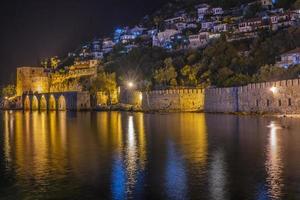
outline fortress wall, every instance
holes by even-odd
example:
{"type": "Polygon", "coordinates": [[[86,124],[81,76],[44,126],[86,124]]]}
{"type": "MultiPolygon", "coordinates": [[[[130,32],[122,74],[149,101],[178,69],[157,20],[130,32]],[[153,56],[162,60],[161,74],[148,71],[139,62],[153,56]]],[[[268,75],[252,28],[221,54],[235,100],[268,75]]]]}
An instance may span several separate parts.
{"type": "Polygon", "coordinates": [[[222,88],[206,89],[205,108],[206,112],[258,112],[290,114],[296,113],[300,113],[300,79],[295,79],[293,80],[287,80],[274,82],[270,82],[250,84],[245,86],[233,88],[222,88]],[[272,86],[275,90],[271,90],[272,86]]]}
{"type": "Polygon", "coordinates": [[[207,112],[223,112],[228,113],[233,112],[237,112],[238,106],[238,98],[237,94],[238,88],[210,88],[205,90],[205,106],[204,110],[207,112]]]}
{"type": "Polygon", "coordinates": [[[200,111],[204,109],[204,90],[202,89],[170,89],[168,90],[159,90],[147,92],[143,92],[142,95],[142,109],[145,110],[150,110],[179,111],[200,111]]]}

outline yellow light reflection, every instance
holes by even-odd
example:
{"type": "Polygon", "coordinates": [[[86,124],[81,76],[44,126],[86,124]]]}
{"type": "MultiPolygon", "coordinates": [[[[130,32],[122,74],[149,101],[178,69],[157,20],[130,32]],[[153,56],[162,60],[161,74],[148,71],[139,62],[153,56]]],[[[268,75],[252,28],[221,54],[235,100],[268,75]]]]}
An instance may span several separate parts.
{"type": "Polygon", "coordinates": [[[205,116],[204,114],[196,114],[184,113],[180,115],[180,129],[181,139],[183,146],[182,146],[184,153],[187,157],[191,163],[198,166],[198,169],[201,170],[207,163],[207,145],[208,147],[207,140],[207,134],[205,116]]]}
{"type": "Polygon", "coordinates": [[[126,162],[127,182],[127,190],[129,193],[129,194],[133,191],[136,180],[137,165],[137,161],[138,157],[137,158],[136,141],[136,135],[134,127],[133,116],[129,116],[128,119],[128,126],[127,141],[126,154],[125,158],[126,162]]]}

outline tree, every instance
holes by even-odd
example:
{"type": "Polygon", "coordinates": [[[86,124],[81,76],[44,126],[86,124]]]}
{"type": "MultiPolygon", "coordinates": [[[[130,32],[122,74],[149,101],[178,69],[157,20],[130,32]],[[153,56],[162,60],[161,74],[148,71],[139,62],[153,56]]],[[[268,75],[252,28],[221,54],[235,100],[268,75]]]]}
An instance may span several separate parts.
{"type": "Polygon", "coordinates": [[[164,59],[169,55],[164,49],[155,47],[151,48],[145,47],[138,48],[134,48],[127,54],[118,55],[116,54],[109,57],[113,58],[109,62],[105,63],[105,70],[111,72],[115,72],[118,78],[123,77],[126,79],[132,78],[137,82],[145,80],[151,80],[153,73],[158,66],[162,66],[164,59]]]}
{"type": "Polygon", "coordinates": [[[256,17],[256,16],[262,9],[261,4],[259,3],[256,3],[249,5],[249,7],[246,11],[245,16],[247,18],[252,18],[256,17]]]}
{"type": "Polygon", "coordinates": [[[50,60],[50,65],[52,69],[56,69],[59,65],[60,63],[60,61],[56,55],[54,58],[53,56],[50,60]]]}
{"type": "Polygon", "coordinates": [[[1,95],[3,97],[12,97],[16,95],[16,90],[15,85],[11,84],[8,85],[2,88],[1,95]]]}
{"type": "Polygon", "coordinates": [[[180,70],[182,77],[183,75],[183,83],[186,87],[186,85],[192,86],[196,86],[198,83],[197,75],[199,71],[200,66],[194,66],[186,65],[180,70]]]}
{"type": "Polygon", "coordinates": [[[300,0],[296,0],[294,4],[293,3],[293,8],[296,9],[300,9],[300,0]]]}
{"type": "Polygon", "coordinates": [[[282,79],[285,79],[286,75],[286,71],[285,69],[275,65],[265,65],[261,67],[257,75],[256,76],[256,80],[260,82],[275,81],[282,79]]]}
{"type": "Polygon", "coordinates": [[[175,67],[174,67],[172,62],[172,58],[168,58],[164,60],[164,67],[160,68],[156,70],[155,71],[153,77],[155,81],[158,85],[166,86],[170,85],[172,86],[176,86],[177,84],[177,79],[176,81],[177,75],[177,73],[175,67]]]}
{"type": "Polygon", "coordinates": [[[111,105],[111,97],[114,92],[116,92],[117,88],[116,75],[115,73],[108,73],[103,71],[98,73],[96,78],[92,81],[90,91],[92,94],[96,94],[99,91],[105,92],[108,96],[109,102],[111,105]]]}

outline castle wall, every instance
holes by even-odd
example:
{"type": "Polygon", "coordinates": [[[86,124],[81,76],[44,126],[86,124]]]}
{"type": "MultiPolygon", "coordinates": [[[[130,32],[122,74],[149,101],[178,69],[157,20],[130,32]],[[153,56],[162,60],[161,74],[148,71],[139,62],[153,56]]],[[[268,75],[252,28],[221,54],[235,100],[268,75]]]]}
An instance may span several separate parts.
{"type": "Polygon", "coordinates": [[[142,92],[132,89],[121,88],[120,91],[120,103],[134,105],[132,106],[141,107],[142,105],[143,96],[142,98],[142,92]]]}
{"type": "Polygon", "coordinates": [[[238,108],[238,88],[210,88],[205,90],[205,106],[204,110],[208,112],[237,112],[238,108]]]}
{"type": "Polygon", "coordinates": [[[48,75],[45,73],[43,68],[35,67],[20,67],[22,68],[17,68],[17,79],[16,88],[17,96],[21,96],[24,92],[30,92],[28,91],[44,93],[48,91],[49,87],[48,82],[49,82],[48,75]]]}
{"type": "Polygon", "coordinates": [[[84,110],[91,109],[91,103],[90,96],[89,92],[77,92],[77,110],[84,110]]]}
{"type": "Polygon", "coordinates": [[[160,90],[147,92],[143,92],[142,95],[142,109],[145,110],[149,110],[178,111],[200,111],[204,109],[204,90],[202,89],[171,89],[169,90],[160,90]]]}
{"type": "Polygon", "coordinates": [[[287,80],[275,82],[271,82],[251,84],[242,87],[230,88],[224,88],[206,89],[205,108],[205,112],[245,112],[249,113],[253,112],[264,113],[272,113],[293,114],[300,113],[300,79],[295,79],[293,80],[287,80]],[[275,89],[272,92],[271,88],[275,89]]]}
{"type": "Polygon", "coordinates": [[[56,109],[54,110],[60,110],[60,98],[64,98],[63,99],[65,103],[65,109],[68,110],[84,110],[91,109],[90,96],[91,95],[87,92],[64,92],[60,93],[51,93],[41,94],[37,93],[33,94],[34,93],[28,94],[23,94],[20,98],[20,103],[17,108],[21,108],[26,109],[25,104],[27,97],[29,100],[29,105],[30,109],[33,109],[33,99],[37,99],[38,103],[38,108],[34,108],[36,109],[40,109],[41,103],[41,98],[45,98],[47,109],[49,109],[52,107],[56,109]],[[54,99],[54,103],[55,107],[51,106],[50,99],[54,99]]]}

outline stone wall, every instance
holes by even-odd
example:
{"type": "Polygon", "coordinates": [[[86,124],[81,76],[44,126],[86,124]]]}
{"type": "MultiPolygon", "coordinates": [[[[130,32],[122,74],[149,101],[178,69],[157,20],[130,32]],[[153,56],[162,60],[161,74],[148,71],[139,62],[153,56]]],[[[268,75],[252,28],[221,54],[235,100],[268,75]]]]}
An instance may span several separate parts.
{"type": "Polygon", "coordinates": [[[43,93],[48,92],[49,87],[48,82],[49,81],[47,73],[45,73],[43,68],[35,67],[20,67],[22,68],[17,68],[17,77],[16,88],[17,96],[20,96],[26,91],[38,92],[43,93]]]}
{"type": "Polygon", "coordinates": [[[146,111],[149,110],[153,110],[153,111],[157,110],[168,111],[202,111],[204,108],[204,90],[202,89],[172,89],[168,90],[160,90],[147,92],[143,92],[142,95],[142,109],[146,111]]]}
{"type": "Polygon", "coordinates": [[[264,113],[299,114],[300,112],[300,79],[295,79],[293,80],[287,80],[275,82],[268,82],[264,83],[250,84],[245,86],[233,88],[214,88],[206,89],[205,106],[205,112],[245,112],[249,113],[253,112],[264,113]]]}
{"type": "Polygon", "coordinates": [[[89,92],[77,92],[77,110],[84,110],[91,109],[91,105],[90,96],[89,92]]]}
{"type": "Polygon", "coordinates": [[[204,110],[208,112],[236,112],[238,108],[238,88],[210,88],[205,90],[205,106],[204,110]]]}
{"type": "Polygon", "coordinates": [[[142,92],[132,89],[127,89],[122,87],[121,89],[120,87],[120,103],[134,105],[132,106],[138,107],[140,108],[142,104],[143,96],[142,97],[142,92]]]}
{"type": "Polygon", "coordinates": [[[41,94],[37,93],[23,94],[19,99],[20,101],[17,108],[25,110],[78,110],[76,111],[82,110],[86,110],[91,109],[90,96],[91,95],[87,92],[65,92],[61,93],[49,93],[41,94]]]}

